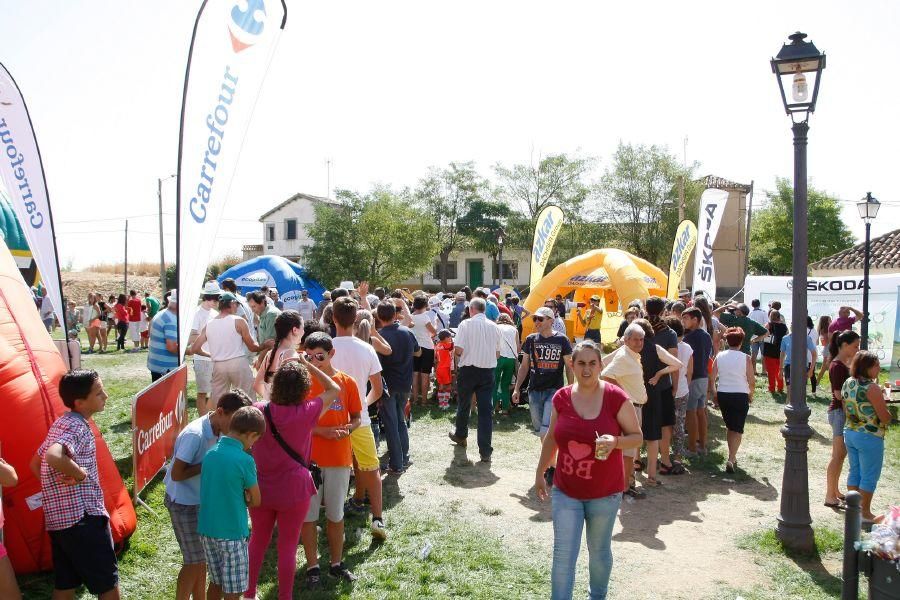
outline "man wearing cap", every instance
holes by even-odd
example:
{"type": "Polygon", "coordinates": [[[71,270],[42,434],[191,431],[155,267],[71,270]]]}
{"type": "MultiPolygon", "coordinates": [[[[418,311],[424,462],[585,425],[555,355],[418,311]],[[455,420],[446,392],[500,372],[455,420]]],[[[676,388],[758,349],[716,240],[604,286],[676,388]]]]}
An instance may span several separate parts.
{"type": "Polygon", "coordinates": [[[177,290],[171,290],[167,307],[158,312],[150,324],[149,346],[147,365],[151,375],[151,381],[155,382],[167,373],[177,368],[179,360],[178,350],[177,311],[177,290]]]}
{"type": "Polygon", "coordinates": [[[585,339],[593,340],[598,346],[601,342],[600,329],[603,313],[603,309],[600,305],[601,297],[595,294],[590,297],[590,306],[584,315],[579,307],[576,312],[580,322],[585,328],[585,339]]]}
{"type": "Polygon", "coordinates": [[[317,308],[316,303],[309,298],[307,290],[301,290],[301,298],[296,309],[300,314],[304,321],[314,321],[316,318],[316,312],[317,308]]]}
{"type": "Polygon", "coordinates": [[[690,290],[686,289],[682,289],[678,291],[679,300],[685,304],[685,307],[691,307],[692,305],[691,298],[691,294],[690,290]]]}
{"type": "Polygon", "coordinates": [[[465,312],[467,308],[466,294],[462,290],[455,295],[455,303],[449,315],[449,322],[450,328],[458,328],[465,312]]]}
{"type": "MultiPolygon", "coordinates": [[[[218,303],[222,290],[215,280],[208,281],[202,291],[200,304],[195,314],[189,337],[186,354],[191,354],[191,346],[210,319],[216,318],[218,312],[214,309],[218,303]]],[[[193,366],[195,374],[197,390],[197,398],[196,403],[198,414],[202,416],[207,414],[209,397],[212,387],[212,363],[209,357],[198,354],[193,357],[193,366]]],[[[207,343],[203,348],[208,354],[209,348],[207,343]]]]}
{"type": "MultiPolygon", "coordinates": [[[[247,322],[236,314],[239,304],[234,295],[229,292],[225,292],[220,295],[218,305],[218,315],[208,321],[192,345],[191,350],[194,354],[209,357],[213,364],[211,384],[212,388],[213,402],[218,402],[218,399],[233,387],[243,390],[251,398],[255,398],[255,393],[252,389],[254,378],[246,357],[246,351],[258,352],[260,348],[253,339],[247,322]],[[203,348],[208,341],[208,351],[203,348]]],[[[265,298],[260,298],[261,302],[265,303],[265,298]]]]}
{"type": "Polygon", "coordinates": [[[571,361],[572,349],[569,339],[565,336],[553,331],[552,324],[556,316],[551,308],[545,306],[537,309],[532,316],[536,332],[529,335],[523,343],[521,349],[523,356],[517,375],[512,398],[513,405],[519,403],[521,385],[529,374],[528,399],[534,431],[543,438],[549,427],[552,409],[552,399],[557,390],[563,387],[565,383],[563,377],[564,369],[568,381],[574,382],[574,374],[571,361]]]}
{"type": "Polygon", "coordinates": [[[267,352],[274,347],[276,337],[274,324],[276,319],[282,312],[272,304],[267,302],[268,297],[260,290],[247,293],[247,300],[251,310],[258,320],[256,340],[259,347],[259,355],[257,359],[255,367],[258,369],[267,352]]]}
{"type": "Polygon", "coordinates": [[[441,310],[442,297],[441,294],[436,294],[429,299],[428,303],[430,316],[435,325],[437,331],[448,328],[450,321],[448,315],[441,310]]]}

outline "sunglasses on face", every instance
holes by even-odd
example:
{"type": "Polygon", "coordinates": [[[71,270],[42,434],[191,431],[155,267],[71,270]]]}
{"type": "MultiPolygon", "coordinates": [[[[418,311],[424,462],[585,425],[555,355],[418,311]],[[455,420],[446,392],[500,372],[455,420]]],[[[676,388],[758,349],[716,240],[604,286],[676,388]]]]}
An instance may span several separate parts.
{"type": "Polygon", "coordinates": [[[539,323],[544,321],[544,317],[533,317],[533,321],[539,323]]]}
{"type": "Polygon", "coordinates": [[[327,357],[327,353],[315,353],[305,352],[305,356],[307,360],[324,361],[327,357]]]}

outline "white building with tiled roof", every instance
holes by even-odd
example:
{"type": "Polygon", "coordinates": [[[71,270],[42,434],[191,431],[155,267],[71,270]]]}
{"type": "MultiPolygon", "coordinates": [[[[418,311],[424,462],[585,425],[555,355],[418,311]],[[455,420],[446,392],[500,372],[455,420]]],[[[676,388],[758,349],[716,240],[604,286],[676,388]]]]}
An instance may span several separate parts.
{"type": "MultiPolygon", "coordinates": [[[[863,275],[865,246],[864,242],[818,261],[810,265],[811,275],[817,277],[852,275],[863,275]]],[[[887,274],[900,273],[900,228],[870,240],[870,274],[887,274]]]]}

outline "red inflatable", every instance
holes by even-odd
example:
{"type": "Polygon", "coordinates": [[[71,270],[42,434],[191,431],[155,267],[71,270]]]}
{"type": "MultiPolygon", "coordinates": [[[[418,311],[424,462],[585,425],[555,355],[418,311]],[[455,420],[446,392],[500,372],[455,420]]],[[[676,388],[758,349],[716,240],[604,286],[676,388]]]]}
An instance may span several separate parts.
{"type": "MultiPolygon", "coordinates": [[[[4,539],[14,570],[21,574],[52,569],[49,538],[45,532],[42,508],[34,507],[41,486],[28,467],[30,459],[45,438],[50,426],[66,409],[58,395],[58,383],[65,370],[63,361],[41,321],[30,293],[23,280],[11,254],[0,236],[0,400],[4,414],[0,419],[0,455],[16,469],[19,480],[18,486],[3,489],[4,539]]],[[[136,528],[136,517],[133,505],[112,457],[98,430],[94,427],[99,471],[114,540],[118,543],[130,536],[136,528]]]]}

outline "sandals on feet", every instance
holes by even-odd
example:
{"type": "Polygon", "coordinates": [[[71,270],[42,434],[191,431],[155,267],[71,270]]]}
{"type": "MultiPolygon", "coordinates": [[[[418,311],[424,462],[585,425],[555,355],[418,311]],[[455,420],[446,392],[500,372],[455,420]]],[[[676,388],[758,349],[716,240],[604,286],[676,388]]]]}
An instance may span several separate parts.
{"type": "Polygon", "coordinates": [[[644,487],[660,487],[664,484],[660,481],[651,477],[647,477],[644,483],[644,487]]]}
{"type": "Polygon", "coordinates": [[[659,470],[660,474],[665,475],[677,475],[684,474],[686,470],[682,463],[673,460],[671,465],[666,465],[663,463],[659,463],[659,470]]]}
{"type": "Polygon", "coordinates": [[[629,496],[636,499],[646,499],[646,494],[643,490],[639,489],[633,484],[627,488],[624,493],[629,496]]]}

